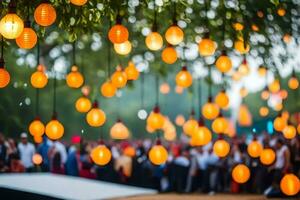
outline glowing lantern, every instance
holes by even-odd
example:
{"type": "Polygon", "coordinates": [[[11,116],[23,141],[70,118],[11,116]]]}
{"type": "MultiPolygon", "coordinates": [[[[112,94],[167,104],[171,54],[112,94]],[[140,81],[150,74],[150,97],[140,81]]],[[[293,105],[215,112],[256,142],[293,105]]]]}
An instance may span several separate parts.
{"type": "Polygon", "coordinates": [[[165,163],[167,161],[168,157],[168,153],[166,149],[162,146],[160,141],[158,140],[154,146],[150,149],[149,154],[149,159],[151,162],[152,163],[156,165],[160,165],[165,163]]]}
{"type": "Polygon", "coordinates": [[[20,36],[16,38],[16,42],[19,47],[25,49],[30,49],[34,47],[36,45],[37,41],[37,36],[35,32],[30,26],[30,21],[26,21],[25,24],[25,26],[20,36]]]}
{"type": "Polygon", "coordinates": [[[146,131],[149,133],[154,133],[155,131],[155,129],[154,129],[148,125],[146,125],[146,131]]]}
{"type": "Polygon", "coordinates": [[[238,122],[240,126],[250,126],[252,123],[252,116],[248,108],[245,104],[242,104],[240,107],[238,115],[238,122]]]}
{"type": "Polygon", "coordinates": [[[161,56],[163,61],[168,64],[172,64],[176,62],[177,58],[177,53],[175,49],[171,46],[169,46],[165,48],[162,52],[161,56]]]}
{"type": "Polygon", "coordinates": [[[131,52],[132,48],[132,45],[130,41],[126,41],[122,43],[117,44],[119,43],[115,43],[114,45],[114,49],[117,54],[122,55],[127,55],[131,52]]]}
{"type": "Polygon", "coordinates": [[[217,69],[221,72],[224,73],[228,72],[232,68],[232,64],[231,60],[227,55],[225,51],[223,51],[221,56],[217,59],[216,64],[217,69]]]}
{"type": "Polygon", "coordinates": [[[160,109],[157,105],[150,114],[147,119],[147,125],[153,129],[155,130],[160,129],[162,129],[164,125],[165,121],[165,120],[164,116],[160,113],[160,109]]]}
{"type": "Polygon", "coordinates": [[[289,79],[288,84],[289,88],[293,90],[295,90],[299,87],[299,83],[298,79],[294,76],[293,76],[289,79]]]}
{"type": "Polygon", "coordinates": [[[212,135],[210,131],[207,127],[204,126],[203,122],[199,120],[199,125],[193,133],[191,137],[191,144],[194,146],[202,146],[206,145],[211,141],[212,137],[212,135]]]}
{"type": "Polygon", "coordinates": [[[110,162],[111,158],[112,157],[111,152],[104,144],[100,144],[91,151],[90,156],[94,163],[101,166],[108,164],[110,162]]]}
{"type": "Polygon", "coordinates": [[[37,153],[35,153],[32,157],[32,162],[36,165],[40,165],[43,161],[43,159],[41,155],[37,153]]]}
{"type": "Polygon", "coordinates": [[[61,138],[63,136],[64,132],[64,126],[57,120],[55,116],[53,116],[51,121],[47,123],[45,131],[45,133],[49,139],[53,140],[57,140],[61,138]]]}
{"type": "Polygon", "coordinates": [[[239,66],[238,71],[240,74],[244,76],[248,75],[250,71],[249,66],[246,59],[244,58],[241,65],[239,66]]]}
{"type": "Polygon", "coordinates": [[[216,49],[216,46],[214,41],[210,39],[208,33],[200,42],[198,45],[198,50],[201,56],[210,56],[214,54],[216,49]]]}
{"type": "Polygon", "coordinates": [[[29,127],[29,133],[33,136],[41,136],[43,135],[45,131],[45,127],[43,123],[41,122],[39,118],[34,119],[30,124],[29,127]]]}
{"type": "Polygon", "coordinates": [[[286,14],[286,10],[283,8],[278,8],[277,10],[277,14],[282,17],[286,14]]]}
{"type": "Polygon", "coordinates": [[[184,88],[180,86],[176,85],[175,88],[175,92],[178,94],[182,94],[184,90],[184,88]]]}
{"type": "Polygon", "coordinates": [[[287,125],[283,130],[283,136],[287,139],[292,139],[296,136],[297,132],[295,127],[292,125],[287,125]]]}
{"type": "Polygon", "coordinates": [[[242,164],[239,164],[233,168],[232,173],[232,177],[235,182],[240,183],[240,184],[245,183],[249,180],[250,176],[250,171],[248,167],[246,165],[242,164]]]}
{"type": "Polygon", "coordinates": [[[105,122],[106,120],[106,116],[103,110],[100,109],[99,110],[97,101],[95,101],[93,105],[93,108],[88,112],[86,116],[86,120],[89,125],[93,127],[98,127],[102,126],[105,122]]]}
{"type": "Polygon", "coordinates": [[[122,88],[126,86],[127,80],[127,76],[125,72],[124,72],[120,66],[118,66],[115,72],[112,74],[111,79],[113,85],[117,88],[122,88]]]}
{"type": "Polygon", "coordinates": [[[194,119],[193,115],[191,115],[189,120],[186,121],[183,125],[183,131],[186,135],[191,136],[198,127],[198,122],[194,119]]]}
{"type": "Polygon", "coordinates": [[[216,133],[218,134],[225,133],[226,129],[227,130],[229,126],[228,120],[224,117],[222,115],[218,115],[220,116],[218,117],[213,121],[212,126],[212,130],[216,133]]]}
{"type": "Polygon", "coordinates": [[[84,96],[88,96],[90,93],[90,88],[91,90],[90,86],[86,85],[84,85],[81,89],[81,91],[84,96]]]}
{"type": "Polygon", "coordinates": [[[176,85],[181,87],[184,88],[190,87],[192,84],[193,80],[192,76],[187,69],[187,67],[185,66],[183,66],[180,72],[177,73],[175,81],[176,81],[176,85]]]}
{"type": "Polygon", "coordinates": [[[49,26],[53,24],[55,22],[56,18],[56,12],[54,8],[50,3],[46,1],[47,2],[42,3],[35,9],[34,14],[34,18],[37,24],[43,26],[49,26]]]}
{"type": "Polygon", "coordinates": [[[267,71],[266,67],[262,66],[259,66],[258,70],[258,74],[262,77],[266,75],[267,71]]]}
{"type": "Polygon", "coordinates": [[[120,119],[111,127],[110,131],[110,135],[112,139],[118,139],[120,140],[129,138],[129,136],[130,134],[128,129],[120,119]]]}
{"type": "Polygon", "coordinates": [[[114,96],[116,92],[117,88],[115,86],[111,81],[112,80],[109,80],[105,82],[101,85],[101,94],[105,97],[109,98],[114,96]]]}
{"type": "Polygon", "coordinates": [[[263,18],[264,17],[264,13],[261,11],[257,11],[257,16],[261,18],[263,18]]]}
{"type": "Polygon", "coordinates": [[[160,92],[163,94],[168,94],[170,91],[170,87],[168,83],[162,83],[160,86],[160,92]]]}
{"type": "Polygon", "coordinates": [[[134,157],[136,155],[136,151],[134,147],[130,146],[127,146],[124,150],[124,152],[123,150],[124,155],[131,157],[134,157]]]}
{"type": "Polygon", "coordinates": [[[4,88],[5,87],[9,84],[10,80],[10,75],[6,69],[4,67],[4,62],[1,62],[0,60],[0,88],[4,88]]]}
{"type": "Polygon", "coordinates": [[[229,98],[224,90],[222,90],[222,91],[218,93],[215,99],[216,104],[221,108],[226,108],[229,104],[229,98]]]}
{"type": "Polygon", "coordinates": [[[165,34],[165,37],[168,43],[173,45],[177,45],[183,41],[184,37],[184,33],[182,29],[175,24],[174,24],[168,28],[165,34]]]}
{"type": "Polygon", "coordinates": [[[77,66],[72,66],[71,71],[68,75],[67,74],[66,81],[67,85],[71,88],[77,88],[81,87],[84,82],[84,79],[82,75],[78,70],[77,66]]]}
{"type": "Polygon", "coordinates": [[[283,178],[281,179],[280,184],[280,188],[283,193],[288,196],[292,196],[297,195],[300,190],[300,182],[299,178],[295,175],[290,173],[291,174],[285,174],[283,178]]]}
{"type": "Polygon", "coordinates": [[[205,118],[210,120],[214,119],[219,115],[219,111],[220,111],[218,106],[217,104],[212,102],[211,99],[212,98],[209,98],[207,103],[202,106],[202,113],[205,118]]]}
{"type": "Polygon", "coordinates": [[[275,79],[270,85],[269,83],[269,87],[268,87],[270,92],[273,93],[277,93],[280,89],[280,81],[277,79],[275,79]]]}
{"type": "Polygon", "coordinates": [[[282,103],[278,103],[274,106],[274,110],[279,112],[280,111],[282,110],[283,106],[283,104],[282,103]]]}
{"type": "Polygon", "coordinates": [[[242,76],[242,75],[238,70],[236,71],[232,74],[232,80],[237,81],[241,80],[242,76]]]}
{"type": "Polygon", "coordinates": [[[263,147],[260,142],[259,142],[255,139],[248,145],[247,150],[248,154],[253,158],[258,158],[261,154],[262,150],[263,152],[263,147]]]}
{"type": "Polygon", "coordinates": [[[284,111],[281,113],[281,117],[287,121],[288,121],[288,120],[290,116],[289,112],[288,111],[284,111]]]}
{"type": "Polygon", "coordinates": [[[89,111],[90,110],[92,106],[91,101],[85,96],[81,96],[83,97],[78,98],[75,104],[75,107],[77,111],[81,113],[85,113],[89,111]]]}
{"type": "Polygon", "coordinates": [[[176,136],[176,131],[174,127],[174,130],[168,130],[164,131],[164,136],[163,134],[164,138],[165,139],[167,140],[165,141],[174,141],[175,140],[177,135],[176,136]]]}
{"type": "Polygon", "coordinates": [[[288,93],[287,90],[283,89],[279,91],[279,95],[282,99],[286,99],[288,97],[288,93]]]}
{"type": "Polygon", "coordinates": [[[30,82],[31,80],[31,85],[35,88],[36,88],[40,89],[45,87],[46,86],[48,82],[48,78],[44,71],[45,67],[43,65],[39,65],[37,68],[37,71],[32,74],[31,77],[30,82]]]}
{"type": "Polygon", "coordinates": [[[283,39],[284,42],[286,43],[290,43],[292,38],[290,34],[286,33],[288,34],[284,34],[283,39]]]}
{"type": "Polygon", "coordinates": [[[283,118],[280,116],[279,116],[275,118],[273,124],[275,130],[279,132],[283,131],[284,129],[287,125],[287,120],[283,118]]]}
{"type": "Polygon", "coordinates": [[[273,150],[270,148],[265,148],[267,149],[263,149],[261,153],[260,158],[261,163],[265,165],[270,165],[274,163],[272,162],[274,162],[276,158],[276,154],[275,154],[274,150],[273,150]]]}
{"type": "Polygon", "coordinates": [[[82,5],[86,4],[87,0],[70,0],[71,3],[77,6],[84,6],[82,5]]]}
{"type": "Polygon", "coordinates": [[[259,27],[257,25],[253,24],[252,23],[251,28],[252,30],[256,32],[260,31],[259,30],[259,27]]]}
{"type": "Polygon", "coordinates": [[[247,43],[245,44],[243,39],[241,38],[239,38],[239,39],[235,41],[234,46],[235,50],[239,52],[241,54],[245,54],[249,52],[250,48],[249,44],[247,43]]]}
{"type": "Polygon", "coordinates": [[[267,100],[269,98],[270,94],[268,90],[268,88],[266,88],[263,92],[262,90],[261,97],[263,100],[267,100]]]}
{"type": "Polygon", "coordinates": [[[185,119],[183,115],[177,115],[175,120],[175,124],[178,126],[183,126],[185,123],[185,119]]]}
{"type": "Polygon", "coordinates": [[[130,61],[128,64],[129,65],[125,68],[125,72],[127,76],[127,80],[137,80],[139,76],[139,72],[135,66],[133,62],[130,61]]]}
{"type": "Polygon", "coordinates": [[[236,31],[241,31],[245,28],[244,27],[241,23],[237,22],[238,23],[234,23],[233,26],[236,31]]]}
{"type": "Polygon", "coordinates": [[[230,146],[228,142],[222,139],[218,139],[214,144],[213,147],[213,151],[218,157],[222,157],[222,158],[227,156],[230,150],[230,146]]]}
{"type": "Polygon", "coordinates": [[[34,136],[33,138],[35,143],[38,144],[42,143],[43,141],[43,137],[41,136],[34,136]]]}
{"type": "Polygon", "coordinates": [[[248,90],[244,87],[243,86],[240,90],[240,96],[244,98],[245,97],[248,95],[248,90]]]}
{"type": "Polygon", "coordinates": [[[268,107],[264,106],[260,108],[259,111],[260,116],[265,117],[269,114],[269,110],[268,107]]]}
{"type": "Polygon", "coordinates": [[[146,45],[150,50],[155,51],[156,51],[162,48],[163,43],[163,39],[161,35],[157,32],[150,32],[152,33],[148,34],[145,40],[146,45]]]}
{"type": "Polygon", "coordinates": [[[127,41],[128,41],[129,35],[128,29],[124,26],[121,23],[122,20],[120,16],[117,16],[116,25],[112,26],[109,31],[108,36],[109,39],[112,43],[117,44],[123,43],[127,41]]]}

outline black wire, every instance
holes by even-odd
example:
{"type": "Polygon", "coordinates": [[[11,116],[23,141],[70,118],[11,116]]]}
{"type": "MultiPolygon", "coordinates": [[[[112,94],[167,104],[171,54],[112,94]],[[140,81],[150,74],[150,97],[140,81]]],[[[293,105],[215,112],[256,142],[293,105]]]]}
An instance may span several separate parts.
{"type": "Polygon", "coordinates": [[[75,40],[72,44],[72,51],[73,49],[72,54],[72,59],[73,65],[76,65],[76,42],[75,40]]]}
{"type": "MultiPolygon", "coordinates": [[[[110,41],[108,40],[107,39],[108,44],[107,53],[108,54],[107,61],[107,78],[109,78],[111,73],[111,46],[112,46],[110,41]]],[[[109,32],[110,29],[112,25],[110,18],[109,21],[109,27],[107,32],[109,32]]]]}
{"type": "Polygon", "coordinates": [[[201,79],[199,78],[197,82],[198,82],[197,86],[198,86],[197,90],[198,88],[198,97],[199,111],[199,117],[201,115],[201,111],[199,110],[201,110],[202,102],[202,92],[201,83],[201,79]]]}
{"type": "Polygon", "coordinates": [[[227,22],[226,17],[226,11],[225,0],[222,0],[223,7],[224,9],[223,24],[223,31],[222,35],[224,48],[225,50],[225,40],[226,26],[226,20],[227,22]]]}
{"type": "Polygon", "coordinates": [[[208,30],[209,28],[208,29],[209,26],[209,22],[207,14],[208,14],[208,2],[207,1],[209,0],[204,0],[205,8],[205,22],[208,30]]]}
{"type": "Polygon", "coordinates": [[[144,72],[141,72],[141,108],[144,108],[144,72]]]}
{"type": "Polygon", "coordinates": [[[212,96],[212,81],[211,68],[212,67],[208,66],[209,68],[209,98],[213,97],[212,96]]]}
{"type": "Polygon", "coordinates": [[[54,70],[54,74],[53,87],[53,114],[56,114],[56,84],[57,86],[56,79],[56,73],[54,70]]]}
{"type": "Polygon", "coordinates": [[[4,38],[5,37],[1,36],[1,59],[4,59],[4,38]]]}
{"type": "Polygon", "coordinates": [[[158,107],[159,103],[159,76],[158,73],[155,77],[156,91],[156,104],[158,107]]]}
{"type": "Polygon", "coordinates": [[[39,90],[37,87],[36,92],[36,116],[39,116],[39,90]]]}
{"type": "Polygon", "coordinates": [[[36,57],[37,61],[37,65],[41,64],[40,63],[40,41],[38,37],[37,42],[37,59],[36,57]]]}

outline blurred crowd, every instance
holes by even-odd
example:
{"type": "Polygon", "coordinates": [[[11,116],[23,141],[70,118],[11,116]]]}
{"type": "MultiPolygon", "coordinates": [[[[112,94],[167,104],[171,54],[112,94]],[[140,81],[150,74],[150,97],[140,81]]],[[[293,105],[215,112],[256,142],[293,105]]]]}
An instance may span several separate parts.
{"type": "Polygon", "coordinates": [[[265,166],[261,164],[259,158],[251,158],[247,152],[247,145],[253,139],[245,135],[229,139],[231,149],[229,155],[224,158],[220,158],[215,155],[212,149],[212,143],[202,147],[189,147],[187,140],[183,135],[179,142],[164,143],[164,146],[168,149],[169,155],[167,163],[163,165],[157,166],[153,165],[148,159],[148,152],[154,142],[149,139],[117,142],[113,141],[106,141],[106,145],[110,148],[112,155],[112,159],[106,166],[96,166],[92,161],[89,155],[92,149],[97,145],[97,141],[87,141],[79,136],[74,136],[68,144],[60,141],[51,141],[44,137],[43,142],[36,145],[29,142],[28,137],[26,133],[22,133],[18,142],[14,139],[10,138],[6,138],[0,133],[0,173],[34,172],[41,171],[100,180],[137,186],[157,189],[162,192],[172,191],[181,193],[192,192],[200,192],[212,194],[219,192],[227,192],[238,193],[242,192],[251,193],[271,193],[275,194],[279,189],[278,185],[283,174],[287,172],[292,172],[300,177],[300,135],[292,140],[285,140],[278,134],[270,135],[266,133],[258,134],[257,138],[263,146],[272,148],[276,153],[276,160],[271,166],[265,166]],[[241,185],[233,181],[231,177],[232,168],[240,163],[246,164],[250,169],[251,175],[250,180],[246,183],[241,185]],[[42,161],[39,165],[35,165],[33,157],[36,153],[41,155],[42,161]]]}

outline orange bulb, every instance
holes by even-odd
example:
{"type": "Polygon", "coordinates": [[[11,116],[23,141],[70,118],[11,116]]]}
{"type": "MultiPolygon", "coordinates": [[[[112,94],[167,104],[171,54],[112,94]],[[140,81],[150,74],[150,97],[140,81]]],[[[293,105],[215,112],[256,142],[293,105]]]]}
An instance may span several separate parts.
{"type": "Polygon", "coordinates": [[[170,26],[167,30],[165,34],[165,37],[168,43],[173,45],[177,45],[183,41],[184,37],[184,33],[182,29],[175,24],[175,25],[170,26]]]}
{"type": "Polygon", "coordinates": [[[231,79],[232,77],[232,80],[236,81],[240,81],[242,77],[242,75],[239,71],[235,71],[232,75],[231,79]]]}
{"type": "Polygon", "coordinates": [[[219,114],[219,108],[217,104],[210,101],[207,102],[207,103],[202,106],[202,113],[205,118],[211,120],[216,118],[219,114]]]}
{"type": "Polygon", "coordinates": [[[61,138],[63,136],[64,132],[64,127],[57,119],[53,118],[50,122],[48,122],[46,126],[45,133],[49,139],[53,140],[57,140],[61,138]]]}
{"type": "Polygon", "coordinates": [[[82,6],[87,3],[87,0],[70,0],[71,3],[77,6],[82,6]]]}
{"type": "Polygon", "coordinates": [[[283,104],[281,103],[277,103],[274,108],[274,110],[278,112],[282,110],[283,106],[283,104]]]}
{"type": "Polygon", "coordinates": [[[151,162],[152,163],[156,165],[160,165],[165,163],[167,161],[168,157],[168,153],[167,151],[162,145],[158,144],[156,145],[154,145],[150,150],[148,155],[151,162]]]}
{"type": "Polygon", "coordinates": [[[165,82],[166,83],[162,83],[160,86],[160,92],[163,94],[168,94],[170,92],[170,88],[169,84],[165,82]]]}
{"type": "Polygon", "coordinates": [[[246,165],[242,164],[239,164],[233,168],[232,173],[232,177],[235,182],[240,183],[240,184],[245,183],[249,180],[250,176],[250,171],[248,167],[246,165]]]}
{"type": "Polygon", "coordinates": [[[43,141],[43,137],[41,136],[34,136],[33,138],[35,143],[38,144],[42,143],[43,141]]]}
{"type": "Polygon", "coordinates": [[[168,64],[174,64],[176,62],[177,58],[177,53],[175,49],[171,46],[167,47],[162,51],[162,52],[161,56],[163,61],[168,64]]]}
{"type": "Polygon", "coordinates": [[[227,156],[230,150],[230,146],[228,142],[222,139],[218,139],[214,144],[213,147],[213,151],[218,157],[222,157],[222,158],[227,156]]]}
{"type": "Polygon", "coordinates": [[[267,100],[269,98],[270,94],[268,90],[269,89],[265,89],[263,92],[262,90],[261,97],[263,100],[267,100]]]}
{"type": "Polygon", "coordinates": [[[49,3],[45,2],[47,3],[42,3],[35,9],[34,14],[34,18],[37,24],[43,26],[49,26],[53,24],[55,22],[56,18],[56,11],[54,7],[49,3]]]}
{"type": "Polygon", "coordinates": [[[78,88],[82,86],[84,82],[84,78],[80,72],[78,71],[78,67],[76,66],[72,66],[71,71],[68,75],[67,74],[66,81],[67,85],[71,88],[78,88]]]}
{"type": "Polygon", "coordinates": [[[124,70],[127,76],[127,79],[130,80],[137,80],[139,76],[139,72],[132,61],[131,60],[128,64],[128,66],[124,69],[126,70],[124,70]]]}
{"type": "Polygon", "coordinates": [[[265,117],[269,114],[269,110],[268,107],[264,106],[260,108],[259,111],[260,116],[265,117]]]}
{"type": "Polygon", "coordinates": [[[130,157],[134,157],[136,155],[136,151],[134,147],[130,146],[128,146],[124,149],[123,154],[130,157]]]}
{"type": "Polygon", "coordinates": [[[297,132],[296,128],[292,125],[287,125],[283,130],[283,136],[287,139],[292,139],[296,137],[297,132]]]}
{"type": "Polygon", "coordinates": [[[267,71],[267,70],[264,66],[260,66],[258,69],[258,74],[262,77],[266,75],[267,71]]]}
{"type": "Polygon", "coordinates": [[[295,175],[290,173],[291,174],[285,174],[283,178],[281,179],[280,184],[280,188],[283,193],[288,196],[293,196],[298,194],[300,190],[300,182],[299,178],[295,175]]]}
{"type": "Polygon", "coordinates": [[[279,132],[283,131],[283,130],[287,125],[287,120],[279,116],[275,118],[273,124],[275,130],[279,132]]]}
{"type": "Polygon", "coordinates": [[[276,158],[276,154],[275,154],[274,150],[273,150],[270,148],[265,148],[267,149],[263,149],[260,155],[260,159],[261,163],[265,165],[269,165],[273,164],[276,158]]]}
{"type": "Polygon", "coordinates": [[[44,71],[44,67],[45,68],[43,65],[39,65],[37,68],[37,71],[32,74],[31,77],[30,82],[31,80],[31,85],[35,88],[41,89],[45,87],[46,86],[48,82],[48,78],[44,71]]]}
{"type": "Polygon", "coordinates": [[[111,79],[113,85],[117,88],[122,88],[126,86],[127,80],[127,76],[125,72],[123,71],[121,67],[117,67],[117,70],[112,74],[111,79]]]}
{"type": "Polygon", "coordinates": [[[193,117],[192,115],[189,120],[186,121],[183,125],[183,131],[186,135],[191,136],[192,136],[192,135],[196,130],[198,127],[198,123],[193,117]]]}
{"type": "Polygon", "coordinates": [[[165,120],[164,116],[160,113],[160,111],[159,107],[155,107],[148,117],[147,120],[147,125],[153,129],[155,130],[160,129],[162,129],[164,125],[165,121],[165,120]]]}
{"type": "Polygon", "coordinates": [[[165,130],[163,136],[166,141],[174,141],[175,140],[177,135],[176,134],[176,130],[165,130]]]}
{"type": "Polygon", "coordinates": [[[212,126],[212,130],[216,133],[218,134],[225,133],[225,132],[228,128],[229,127],[229,123],[227,119],[224,117],[220,116],[218,117],[213,121],[212,126]]]}
{"type": "Polygon", "coordinates": [[[187,69],[188,68],[184,66],[179,73],[177,73],[175,81],[176,81],[176,85],[181,87],[184,88],[190,87],[192,84],[193,80],[192,76],[187,69]]]}
{"type": "Polygon", "coordinates": [[[297,78],[295,77],[291,77],[288,82],[288,85],[290,89],[295,90],[299,87],[299,82],[297,78]]]}
{"type": "Polygon", "coordinates": [[[117,88],[115,86],[111,81],[112,80],[109,80],[105,82],[101,85],[101,94],[105,97],[109,98],[114,96],[117,90],[117,88]]]}
{"type": "Polygon", "coordinates": [[[259,27],[257,25],[253,24],[252,23],[251,28],[252,30],[256,32],[260,31],[259,30],[259,27]]]}
{"type": "Polygon", "coordinates": [[[243,39],[239,39],[235,41],[234,46],[235,50],[239,52],[241,54],[245,54],[249,52],[250,48],[249,44],[247,42],[245,45],[243,39]]]}
{"type": "Polygon", "coordinates": [[[10,39],[14,39],[18,38],[21,34],[24,28],[24,24],[22,20],[15,12],[10,12],[9,10],[9,13],[4,16],[0,21],[0,34],[5,38],[10,39]]]}
{"type": "Polygon", "coordinates": [[[240,96],[244,98],[245,97],[248,95],[248,90],[244,87],[243,86],[240,90],[240,96]]]}
{"type": "Polygon", "coordinates": [[[9,84],[10,80],[10,75],[7,70],[3,67],[0,67],[0,88],[4,88],[5,87],[9,84]]]}
{"type": "Polygon", "coordinates": [[[240,66],[239,65],[238,71],[241,75],[245,76],[249,74],[250,73],[250,69],[246,59],[245,58],[240,66]]]}
{"type": "Polygon", "coordinates": [[[227,56],[225,52],[223,52],[221,56],[218,58],[216,62],[216,66],[219,71],[223,73],[225,73],[231,70],[232,66],[232,64],[231,59],[227,56]]]}
{"type": "MultiPolygon", "coordinates": [[[[37,36],[35,32],[30,26],[30,24],[27,24],[23,30],[23,31],[19,37],[17,39],[16,37],[16,42],[19,47],[25,49],[30,49],[34,47],[36,45],[37,41],[37,36]]],[[[29,22],[24,22],[27,23],[31,23],[29,22]]]]}
{"type": "Polygon", "coordinates": [[[245,28],[244,27],[241,23],[237,22],[238,23],[234,23],[233,26],[236,31],[241,31],[245,28]]]}
{"type": "Polygon", "coordinates": [[[128,41],[129,35],[128,29],[124,26],[119,23],[117,23],[117,24],[111,27],[108,34],[109,39],[112,43],[116,44],[120,44],[125,42],[128,41]]]}
{"type": "Polygon", "coordinates": [[[105,122],[106,120],[106,116],[103,110],[99,109],[98,107],[98,103],[96,102],[94,102],[93,108],[88,112],[86,116],[86,120],[89,125],[93,127],[98,127],[102,126],[105,122]]]}
{"type": "Polygon", "coordinates": [[[248,107],[246,106],[248,105],[242,104],[240,107],[238,115],[238,122],[240,126],[250,126],[252,123],[252,117],[251,112],[250,112],[248,107]]]}
{"type": "Polygon", "coordinates": [[[156,130],[151,127],[147,124],[146,127],[146,131],[149,133],[154,133],[156,130]]]}
{"type": "Polygon", "coordinates": [[[126,41],[122,43],[117,44],[119,43],[115,43],[114,45],[114,49],[117,54],[122,55],[127,55],[131,52],[132,48],[132,45],[130,41],[126,41]]]}
{"type": "Polygon", "coordinates": [[[283,39],[284,42],[288,44],[289,43],[291,42],[292,38],[293,37],[289,34],[288,33],[284,34],[283,39]]]}
{"type": "Polygon", "coordinates": [[[33,164],[38,165],[40,165],[43,161],[43,159],[41,155],[37,153],[36,153],[32,156],[32,160],[33,164]]]}
{"type": "Polygon", "coordinates": [[[91,150],[90,156],[94,163],[101,166],[108,164],[110,162],[111,158],[112,157],[111,152],[105,145],[101,144],[91,150]]]}
{"type": "Polygon", "coordinates": [[[258,158],[261,154],[262,150],[263,152],[263,147],[260,142],[256,141],[258,140],[254,140],[248,145],[247,150],[248,154],[253,158],[258,158]]]}
{"type": "Polygon", "coordinates": [[[226,93],[225,91],[222,91],[218,93],[215,99],[216,104],[221,108],[226,108],[229,104],[229,98],[226,93]]]}
{"type": "Polygon", "coordinates": [[[286,14],[286,10],[283,8],[278,8],[277,13],[278,15],[282,17],[286,14]]]}
{"type": "Polygon", "coordinates": [[[33,136],[41,136],[43,135],[45,131],[45,127],[43,123],[39,120],[41,119],[39,119],[38,118],[34,120],[30,123],[29,128],[29,133],[33,136]]]}
{"type": "Polygon", "coordinates": [[[191,137],[191,141],[190,142],[192,146],[202,146],[206,145],[211,141],[212,137],[212,135],[209,129],[206,127],[202,125],[199,125],[193,133],[191,137]]]}
{"type": "Polygon", "coordinates": [[[268,85],[269,90],[271,93],[275,93],[279,92],[280,88],[280,81],[277,79],[275,79],[270,85],[269,83],[269,87],[268,85]]]}
{"type": "Polygon", "coordinates": [[[183,126],[185,123],[185,119],[183,115],[177,115],[175,120],[175,124],[178,126],[183,126]]]}
{"type": "Polygon", "coordinates": [[[128,128],[127,128],[121,120],[119,120],[111,127],[110,131],[110,135],[112,139],[117,139],[121,140],[124,139],[128,139],[130,135],[128,128]]]}
{"type": "Polygon", "coordinates": [[[289,120],[290,115],[288,111],[284,111],[281,113],[281,117],[287,121],[289,120]]]}
{"type": "Polygon", "coordinates": [[[163,39],[161,35],[157,32],[150,32],[152,33],[148,34],[145,40],[146,45],[150,50],[155,51],[160,50],[162,48],[163,44],[163,39]]]}
{"type": "Polygon", "coordinates": [[[198,45],[198,50],[201,56],[210,56],[214,54],[216,49],[216,47],[215,42],[207,37],[205,38],[203,38],[198,45]]]}
{"type": "Polygon", "coordinates": [[[75,107],[77,111],[81,113],[85,113],[89,111],[90,110],[92,105],[90,100],[87,97],[83,96],[81,97],[76,100],[75,107]]]}

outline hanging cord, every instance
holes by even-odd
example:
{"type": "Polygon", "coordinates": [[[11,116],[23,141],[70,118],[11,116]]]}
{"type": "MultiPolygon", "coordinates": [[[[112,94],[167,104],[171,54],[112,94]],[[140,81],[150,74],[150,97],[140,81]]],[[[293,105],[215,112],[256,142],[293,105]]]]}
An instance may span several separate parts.
{"type": "Polygon", "coordinates": [[[173,22],[173,25],[177,25],[177,18],[176,20],[177,12],[176,1],[174,1],[173,4],[173,20],[172,18],[173,22]]]}
{"type": "Polygon", "coordinates": [[[191,113],[193,113],[195,108],[194,109],[195,97],[194,99],[195,93],[194,95],[195,91],[194,93],[195,87],[193,84],[191,91],[192,100],[191,101],[191,113]]]}
{"type": "Polygon", "coordinates": [[[222,5],[224,10],[223,23],[223,30],[222,34],[223,42],[223,48],[225,51],[225,40],[226,34],[225,36],[226,30],[226,20],[227,22],[226,17],[226,12],[227,12],[225,4],[225,0],[222,0],[222,5]]]}
{"type": "Polygon", "coordinates": [[[53,87],[53,115],[56,115],[56,88],[57,85],[56,81],[57,83],[56,78],[56,73],[54,70],[54,74],[53,87]]]}
{"type": "MultiPolygon", "coordinates": [[[[108,44],[107,53],[107,78],[110,79],[111,69],[111,46],[112,46],[110,41],[108,40],[107,39],[108,44]]],[[[109,27],[107,33],[108,33],[110,29],[112,24],[110,18],[109,21],[109,27]]]]}
{"type": "Polygon", "coordinates": [[[72,44],[72,57],[73,67],[75,65],[76,67],[76,39],[72,44]]]}
{"type": "Polygon", "coordinates": [[[156,94],[156,106],[160,105],[159,104],[159,77],[157,74],[155,77],[156,94]]]}
{"type": "Polygon", "coordinates": [[[37,63],[37,67],[40,63],[40,41],[38,37],[37,42],[37,55],[36,59],[37,63]]]}
{"type": "MultiPolygon", "coordinates": [[[[36,88],[36,116],[39,116],[39,88],[36,88]]],[[[36,62],[37,60],[37,67],[39,66],[40,62],[40,42],[38,37],[37,42],[37,55],[36,60],[37,58],[36,62]]]]}
{"type": "Polygon", "coordinates": [[[207,66],[209,67],[209,98],[212,98],[212,79],[211,70],[211,66],[207,66]]]}
{"type": "Polygon", "coordinates": [[[145,76],[144,78],[144,72],[141,72],[141,108],[145,109],[144,108],[144,80],[145,76]]]}
{"type": "Polygon", "coordinates": [[[35,105],[36,117],[40,116],[39,115],[39,90],[37,87],[36,92],[36,107],[35,105]]]}
{"type": "Polygon", "coordinates": [[[152,28],[152,32],[156,32],[158,28],[157,23],[157,11],[155,1],[154,4],[154,19],[152,28]]]}
{"type": "Polygon", "coordinates": [[[209,26],[208,13],[208,2],[207,1],[209,0],[204,0],[205,10],[205,23],[207,27],[206,26],[207,30],[209,30],[209,26]]]}
{"type": "Polygon", "coordinates": [[[5,37],[1,36],[1,60],[4,60],[4,38],[5,37]]]}
{"type": "Polygon", "coordinates": [[[197,86],[199,87],[197,87],[198,93],[198,97],[199,111],[201,109],[202,101],[202,91],[201,84],[201,80],[199,77],[198,82],[197,86]]]}

